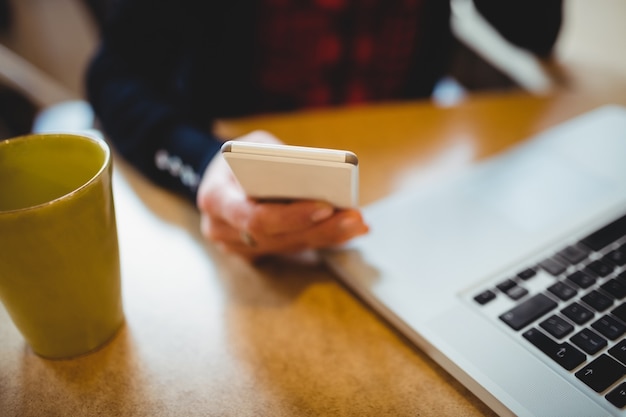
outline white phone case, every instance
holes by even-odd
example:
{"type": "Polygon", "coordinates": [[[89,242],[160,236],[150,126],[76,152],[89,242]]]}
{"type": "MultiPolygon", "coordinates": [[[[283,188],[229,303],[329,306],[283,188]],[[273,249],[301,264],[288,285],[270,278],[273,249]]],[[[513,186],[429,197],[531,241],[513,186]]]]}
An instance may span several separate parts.
{"type": "Polygon", "coordinates": [[[306,199],[326,201],[339,208],[357,207],[358,203],[358,158],[353,152],[341,150],[237,141],[227,141],[222,147],[222,153],[243,188],[250,197],[261,199],[306,199]]]}

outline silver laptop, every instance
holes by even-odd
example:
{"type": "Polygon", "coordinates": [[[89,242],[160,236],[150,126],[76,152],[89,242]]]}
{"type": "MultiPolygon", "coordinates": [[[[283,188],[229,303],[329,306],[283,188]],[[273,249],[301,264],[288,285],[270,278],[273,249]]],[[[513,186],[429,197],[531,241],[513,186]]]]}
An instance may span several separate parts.
{"type": "Polygon", "coordinates": [[[500,155],[441,180],[411,187],[363,209],[372,232],[341,249],[325,253],[326,260],[344,283],[499,414],[526,416],[626,416],[626,216],[626,108],[608,105],[578,117],[533,138],[500,155]]]}

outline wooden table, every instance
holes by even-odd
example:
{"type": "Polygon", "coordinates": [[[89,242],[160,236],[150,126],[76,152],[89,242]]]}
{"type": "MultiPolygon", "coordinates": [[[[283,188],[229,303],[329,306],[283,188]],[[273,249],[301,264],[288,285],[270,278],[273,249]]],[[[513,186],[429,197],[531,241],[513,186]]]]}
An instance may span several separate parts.
{"type": "MultiPolygon", "coordinates": [[[[181,200],[150,185],[118,159],[114,183],[123,270],[123,293],[127,324],[112,342],[93,354],[66,362],[40,359],[29,350],[4,309],[0,307],[0,416],[354,416],[473,416],[494,414],[479,400],[418,349],[414,348],[350,293],[324,267],[268,262],[253,267],[234,257],[221,254],[199,236],[196,210],[181,200]]],[[[533,97],[517,92],[474,96],[456,107],[443,108],[424,102],[417,102],[263,117],[224,122],[219,130],[232,136],[258,128],[267,129],[291,144],[328,146],[351,149],[361,156],[361,198],[365,205],[415,181],[430,179],[503,149],[547,127],[609,101],[606,97],[559,93],[546,97],[533,97]]],[[[626,102],[626,94],[615,101],[626,102]]]]}

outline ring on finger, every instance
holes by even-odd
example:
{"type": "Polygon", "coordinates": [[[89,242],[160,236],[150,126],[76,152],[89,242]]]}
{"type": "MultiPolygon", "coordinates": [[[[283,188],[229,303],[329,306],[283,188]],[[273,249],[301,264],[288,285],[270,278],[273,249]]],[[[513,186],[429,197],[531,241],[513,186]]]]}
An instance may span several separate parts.
{"type": "Polygon", "coordinates": [[[247,246],[252,248],[257,246],[257,243],[255,239],[251,236],[249,232],[242,230],[240,233],[240,237],[242,242],[247,246]]]}

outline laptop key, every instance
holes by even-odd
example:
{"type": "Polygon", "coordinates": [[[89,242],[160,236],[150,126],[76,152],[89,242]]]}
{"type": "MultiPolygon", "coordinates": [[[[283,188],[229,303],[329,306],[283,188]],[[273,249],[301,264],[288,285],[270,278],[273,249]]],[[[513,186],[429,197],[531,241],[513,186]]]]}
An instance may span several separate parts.
{"type": "Polygon", "coordinates": [[[517,276],[521,279],[525,281],[526,281],[535,276],[536,274],[536,270],[533,268],[528,268],[518,273],[517,276]]]}
{"type": "Polygon", "coordinates": [[[579,287],[584,289],[588,288],[596,282],[596,279],[588,274],[581,271],[577,271],[566,277],[567,279],[575,284],[579,287]]]}
{"type": "Polygon", "coordinates": [[[577,294],[577,290],[563,282],[558,282],[548,287],[548,291],[555,295],[560,299],[564,301],[570,300],[572,298],[577,294]]]}
{"type": "Polygon", "coordinates": [[[496,298],[496,294],[492,291],[490,290],[486,290],[481,293],[475,296],[474,299],[477,302],[481,305],[484,305],[496,298]]]}
{"type": "Polygon", "coordinates": [[[617,299],[621,299],[626,297],[626,284],[615,279],[612,279],[601,285],[601,289],[612,296],[617,299]]]}
{"type": "Polygon", "coordinates": [[[575,302],[561,310],[561,313],[577,324],[581,325],[589,321],[594,317],[594,313],[588,309],[575,302]]]}
{"type": "Polygon", "coordinates": [[[626,339],[624,339],[614,346],[608,350],[609,354],[624,364],[626,364],[626,339]]]}
{"type": "Polygon", "coordinates": [[[590,251],[584,246],[577,245],[573,245],[567,247],[559,252],[558,254],[563,258],[573,265],[578,263],[587,258],[590,251]]]}
{"type": "Polygon", "coordinates": [[[557,307],[557,303],[545,295],[543,294],[538,294],[522,302],[510,310],[499,316],[499,318],[512,328],[515,330],[519,330],[536,320],[557,307]]]}
{"type": "Polygon", "coordinates": [[[617,266],[622,266],[626,265],[626,248],[625,246],[621,246],[621,247],[610,252],[602,259],[604,259],[616,265],[617,266]]]}
{"type": "Polygon", "coordinates": [[[585,328],[570,338],[573,343],[587,353],[591,355],[595,354],[605,347],[608,343],[606,339],[589,329],[585,328]]]}
{"type": "Polygon", "coordinates": [[[557,276],[564,272],[567,268],[567,266],[564,262],[559,259],[555,257],[550,257],[539,263],[540,267],[545,270],[553,276],[557,276]]]}
{"type": "Polygon", "coordinates": [[[619,385],[604,397],[612,404],[618,408],[624,408],[626,405],[626,382],[619,385]]]}
{"type": "Polygon", "coordinates": [[[531,329],[523,333],[523,337],[548,356],[568,371],[576,368],[586,360],[586,355],[567,342],[557,343],[539,330],[532,327],[531,329]]]}
{"type": "Polygon", "coordinates": [[[612,340],[615,340],[622,336],[626,331],[626,325],[611,316],[606,315],[590,325],[590,326],[606,337],[612,340]]]}
{"type": "Polygon", "coordinates": [[[500,291],[505,292],[512,288],[516,286],[517,284],[516,282],[510,279],[507,279],[497,284],[496,286],[500,291]]]}
{"type": "Polygon", "coordinates": [[[554,337],[558,339],[562,338],[573,331],[574,331],[574,326],[562,318],[556,315],[552,315],[552,316],[545,320],[538,325],[549,333],[554,337]]]}
{"type": "Polygon", "coordinates": [[[595,251],[597,251],[626,235],[626,216],[623,216],[604,227],[581,240],[582,244],[595,251]]]}
{"type": "Polygon", "coordinates": [[[517,285],[513,287],[506,291],[507,296],[508,296],[513,300],[518,300],[525,296],[530,292],[524,288],[517,285]]]}
{"type": "Polygon", "coordinates": [[[602,392],[621,378],[626,374],[626,367],[618,362],[614,359],[605,354],[601,354],[600,356],[577,372],[574,374],[582,381],[592,389],[597,392],[602,392]]]}
{"type": "Polygon", "coordinates": [[[611,311],[612,316],[613,315],[622,321],[626,323],[626,304],[622,304],[611,311]]]}
{"type": "Polygon", "coordinates": [[[613,305],[613,300],[597,291],[593,290],[581,298],[582,301],[597,311],[601,312],[606,310],[613,305]]]}
{"type": "Polygon", "coordinates": [[[589,271],[590,273],[595,274],[600,277],[606,277],[615,269],[613,265],[600,260],[596,260],[588,264],[585,270],[589,271]]]}

